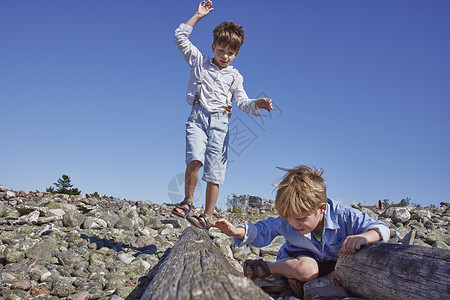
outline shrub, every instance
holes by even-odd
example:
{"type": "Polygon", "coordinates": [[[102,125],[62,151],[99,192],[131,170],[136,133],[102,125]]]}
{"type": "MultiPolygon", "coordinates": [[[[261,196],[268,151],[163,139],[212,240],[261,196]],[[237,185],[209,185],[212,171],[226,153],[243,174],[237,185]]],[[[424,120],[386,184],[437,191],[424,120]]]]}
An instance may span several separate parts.
{"type": "Polygon", "coordinates": [[[56,190],[53,186],[47,188],[46,191],[51,193],[55,193],[71,195],[78,195],[82,192],[76,188],[72,188],[73,186],[71,183],[70,177],[67,175],[63,174],[61,178],[57,180],[57,182],[53,184],[56,188],[56,190]]]}
{"type": "Polygon", "coordinates": [[[227,202],[226,204],[228,208],[228,212],[236,213],[237,214],[242,214],[243,211],[247,204],[248,203],[249,195],[243,195],[237,196],[236,194],[232,193],[231,195],[227,196],[227,202]]]}

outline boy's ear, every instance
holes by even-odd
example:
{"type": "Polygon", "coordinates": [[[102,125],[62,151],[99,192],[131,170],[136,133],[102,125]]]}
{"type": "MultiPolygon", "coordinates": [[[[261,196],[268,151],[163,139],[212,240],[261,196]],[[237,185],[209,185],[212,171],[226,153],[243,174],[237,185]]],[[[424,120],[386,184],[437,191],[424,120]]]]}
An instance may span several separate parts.
{"type": "Polygon", "coordinates": [[[212,51],[214,54],[215,50],[215,47],[214,42],[211,47],[212,47],[212,51]]]}
{"type": "Polygon", "coordinates": [[[326,205],[326,203],[322,203],[322,205],[321,203],[319,207],[321,211],[321,212],[325,212],[326,210],[327,203],[326,205]]]}

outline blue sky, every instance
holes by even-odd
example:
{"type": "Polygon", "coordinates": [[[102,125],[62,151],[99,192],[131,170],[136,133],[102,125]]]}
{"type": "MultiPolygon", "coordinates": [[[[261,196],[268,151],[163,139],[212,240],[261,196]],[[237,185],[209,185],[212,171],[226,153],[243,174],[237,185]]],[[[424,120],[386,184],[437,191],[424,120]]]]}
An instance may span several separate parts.
{"type": "MultiPolygon", "coordinates": [[[[275,166],[288,168],[303,164],[323,168],[329,197],[348,203],[374,204],[380,198],[397,202],[408,196],[413,203],[428,205],[450,200],[446,190],[450,181],[450,32],[450,1],[282,1],[232,1],[213,1],[214,11],[195,26],[190,40],[204,53],[211,55],[212,29],[220,22],[232,20],[243,25],[248,37],[233,65],[243,74],[245,88],[250,98],[265,96],[273,99],[276,110],[257,119],[235,109],[230,123],[231,153],[225,184],[221,187],[218,205],[223,206],[229,194],[248,194],[274,199],[274,185],[284,173],[275,166]]],[[[185,98],[189,69],[175,45],[173,34],[179,23],[187,21],[197,9],[198,1],[24,1],[2,0],[0,4],[0,107],[1,112],[0,185],[14,190],[43,191],[64,174],[70,175],[73,185],[86,193],[94,192],[132,200],[149,200],[155,203],[174,202],[182,195],[184,164],[184,125],[190,110],[185,98]]],[[[200,182],[196,195],[196,205],[203,204],[206,183],[200,182]]]]}

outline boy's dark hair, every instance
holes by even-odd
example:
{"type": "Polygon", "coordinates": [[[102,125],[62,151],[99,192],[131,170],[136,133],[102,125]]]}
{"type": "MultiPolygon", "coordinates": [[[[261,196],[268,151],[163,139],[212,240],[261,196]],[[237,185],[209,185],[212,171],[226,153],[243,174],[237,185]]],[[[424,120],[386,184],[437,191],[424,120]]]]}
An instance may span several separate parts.
{"type": "Polygon", "coordinates": [[[228,47],[234,51],[238,52],[240,48],[243,44],[245,39],[245,32],[241,25],[237,24],[232,21],[227,21],[229,22],[224,22],[218,25],[213,31],[214,37],[213,44],[215,45],[228,47]]]}

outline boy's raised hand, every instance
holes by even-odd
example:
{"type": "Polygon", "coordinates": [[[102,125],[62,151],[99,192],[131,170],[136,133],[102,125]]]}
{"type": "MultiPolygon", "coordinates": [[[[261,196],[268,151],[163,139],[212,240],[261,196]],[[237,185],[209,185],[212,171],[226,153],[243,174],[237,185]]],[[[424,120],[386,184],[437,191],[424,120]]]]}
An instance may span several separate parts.
{"type": "Polygon", "coordinates": [[[194,27],[197,22],[207,15],[213,10],[211,1],[203,1],[199,3],[199,4],[197,12],[186,22],[186,25],[188,25],[192,27],[194,27]]]}
{"type": "Polygon", "coordinates": [[[273,111],[272,100],[268,98],[267,98],[260,98],[256,100],[256,108],[263,109],[267,110],[269,113],[272,109],[273,111]]]}
{"type": "Polygon", "coordinates": [[[202,18],[211,12],[214,8],[212,8],[212,1],[201,1],[198,7],[197,14],[200,18],[202,18]]]}

